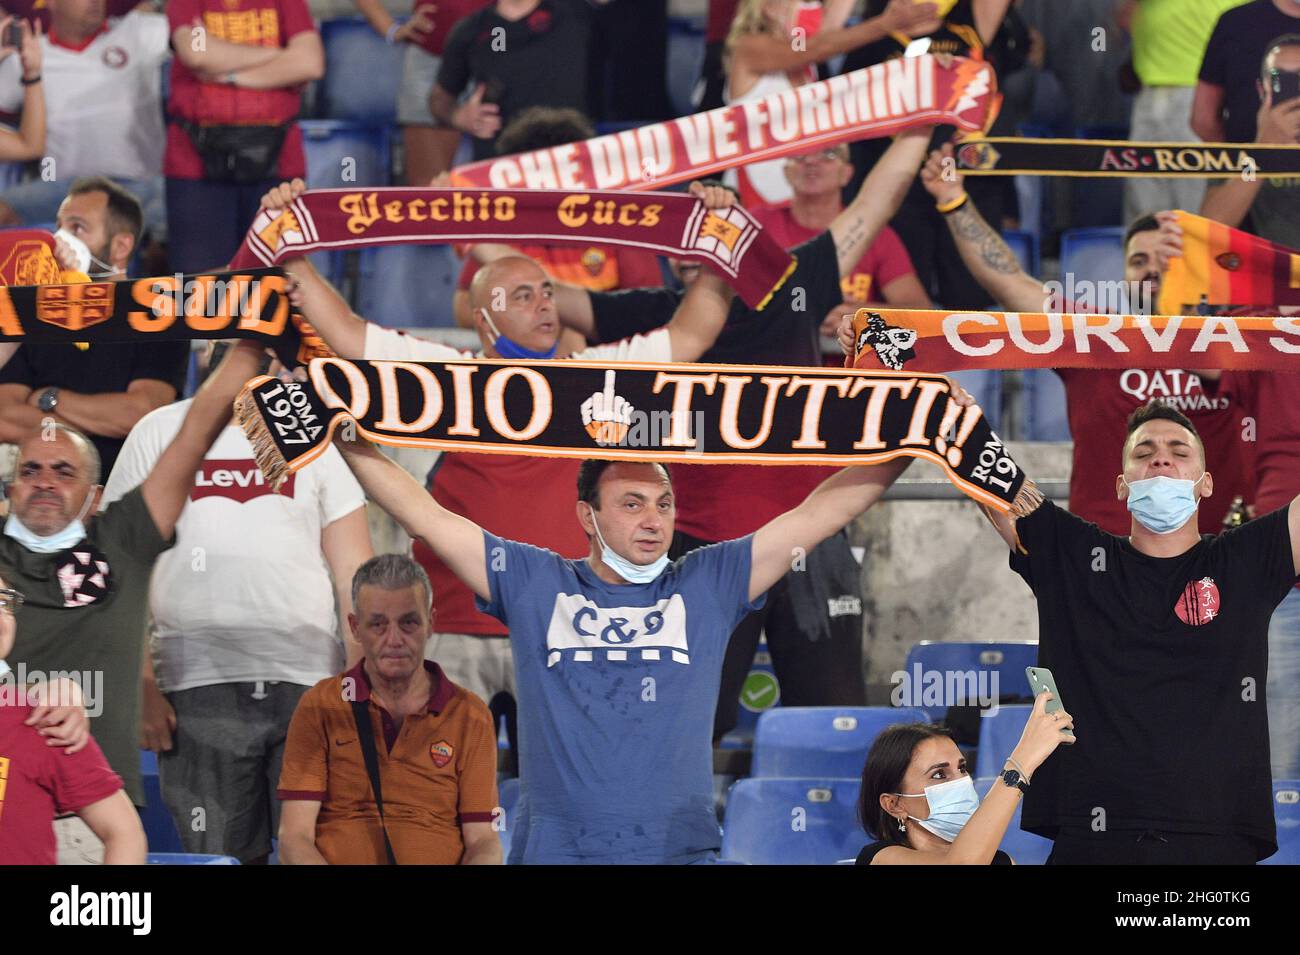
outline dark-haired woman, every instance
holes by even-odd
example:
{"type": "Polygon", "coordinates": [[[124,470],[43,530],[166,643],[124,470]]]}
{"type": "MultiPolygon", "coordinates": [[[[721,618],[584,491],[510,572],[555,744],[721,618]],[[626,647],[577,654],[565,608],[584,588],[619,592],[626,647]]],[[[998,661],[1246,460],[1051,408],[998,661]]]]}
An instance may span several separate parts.
{"type": "Polygon", "coordinates": [[[925,724],[896,725],[882,732],[870,750],[863,774],[858,810],[865,829],[876,841],[863,849],[856,860],[858,865],[921,864],[1014,864],[1009,856],[997,849],[1037,768],[1061,743],[1071,741],[1060,731],[1073,728],[1072,718],[1063,709],[1049,715],[1044,709],[1051,695],[1045,692],[1037,698],[1020,740],[1004,764],[1002,773],[981,803],[963,755],[945,729],[925,724]]]}

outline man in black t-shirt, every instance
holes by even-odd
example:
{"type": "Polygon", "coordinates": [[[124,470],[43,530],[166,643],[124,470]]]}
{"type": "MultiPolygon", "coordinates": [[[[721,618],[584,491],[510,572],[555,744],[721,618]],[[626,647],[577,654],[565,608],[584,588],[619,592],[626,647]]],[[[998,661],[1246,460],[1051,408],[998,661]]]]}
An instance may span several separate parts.
{"type": "Polygon", "coordinates": [[[471,136],[475,161],[494,157],[496,135],[511,118],[529,106],[571,107],[588,114],[588,49],[591,33],[591,5],[602,5],[609,0],[501,0],[461,19],[453,28],[445,45],[439,72],[429,100],[433,116],[471,136]],[[457,99],[472,85],[474,90],[457,106],[457,99]]]}
{"type": "Polygon", "coordinates": [[[1024,804],[1022,829],[1056,840],[1050,864],[1251,864],[1276,852],[1265,694],[1269,619],[1300,573],[1300,499],[1218,537],[1198,535],[1196,505],[1214,491],[1202,444],[1190,421],[1177,410],[1156,402],[1132,414],[1115,491],[1133,514],[1130,537],[1112,536],[1046,500],[1025,518],[993,517],[993,522],[1012,549],[1010,565],[1033,589],[1039,609],[1039,665],[1052,670],[1063,703],[1074,716],[1077,741],[1036,772],[1024,804]]]}
{"type": "MultiPolygon", "coordinates": [[[[38,345],[21,345],[0,370],[0,443],[17,444],[49,418],[71,425],[89,436],[100,456],[104,475],[109,474],[129,430],[148,412],[174,401],[184,386],[189,354],[188,341],[162,343],[38,345]]],[[[58,212],[58,253],[62,266],[88,272],[94,280],[122,280],[143,228],[143,215],[138,199],[113,181],[97,177],[74,181],[58,212]],[[89,263],[75,260],[78,252],[89,253],[89,263]]]]}

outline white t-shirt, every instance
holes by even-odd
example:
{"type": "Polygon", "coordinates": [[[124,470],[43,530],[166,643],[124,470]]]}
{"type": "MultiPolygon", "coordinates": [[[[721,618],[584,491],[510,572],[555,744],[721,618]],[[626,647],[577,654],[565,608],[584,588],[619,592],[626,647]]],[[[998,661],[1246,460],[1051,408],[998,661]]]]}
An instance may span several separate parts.
{"type": "MultiPolygon", "coordinates": [[[[101,175],[138,179],[161,176],[165,137],[161,96],[161,69],[170,52],[167,18],[164,14],[132,12],[123,18],[108,21],[108,29],[96,36],[84,50],[78,51],[51,43],[47,35],[42,38],[43,61],[42,70],[47,119],[46,156],[54,158],[54,178],[65,183],[79,176],[101,175]]],[[[23,99],[20,59],[15,53],[0,63],[0,111],[19,112],[23,99]]]]}
{"type": "MultiPolygon", "coordinates": [[[[439,343],[423,339],[368,322],[364,350],[366,360],[413,361],[444,361],[483,357],[439,343]]],[[[581,360],[672,362],[671,338],[666,328],[660,328],[643,335],[638,335],[617,342],[593,346],[571,354],[566,359],[581,360]]]]}
{"type": "MultiPolygon", "coordinates": [[[[151,580],[150,595],[156,673],[160,688],[169,691],[232,682],[283,681],[309,686],[343,669],[344,653],[337,631],[334,587],[320,542],[324,528],[366,504],[362,489],[335,448],[294,474],[276,495],[264,481],[242,429],[226,427],[210,450],[176,526],[176,544],[157,559],[151,580]]],[[[192,401],[185,400],[149,412],[129,433],[103,494],[105,507],[142,482],[177,433],[192,401]]]]}

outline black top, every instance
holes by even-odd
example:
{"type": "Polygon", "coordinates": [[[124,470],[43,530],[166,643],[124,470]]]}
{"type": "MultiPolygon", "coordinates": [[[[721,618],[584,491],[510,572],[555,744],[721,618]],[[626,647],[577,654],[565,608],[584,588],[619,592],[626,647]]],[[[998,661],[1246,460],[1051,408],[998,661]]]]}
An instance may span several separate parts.
{"type": "Polygon", "coordinates": [[[1047,501],[1015,525],[1026,554],[1011,553],[1010,566],[1026,580],[1037,598],[1039,621],[1039,665],[1052,670],[1064,708],[1074,716],[1077,743],[1060,746],[1038,770],[1023,806],[1022,829],[1053,839],[1061,826],[1093,826],[1102,811],[1107,830],[1142,829],[1247,836],[1255,841],[1261,858],[1276,851],[1266,706],[1267,636],[1270,617],[1295,580],[1286,507],[1217,537],[1205,536],[1184,555],[1154,558],[1047,501]]]}
{"type": "Polygon", "coordinates": [[[1208,42],[1201,64],[1199,80],[1223,88],[1225,113],[1224,126],[1226,139],[1231,142],[1249,142],[1255,139],[1257,112],[1261,103],[1257,87],[1263,57],[1274,40],[1282,35],[1300,33],[1300,18],[1289,16],[1278,10],[1271,0],[1256,0],[1245,5],[1228,10],[1220,16],[1208,42]]]}
{"type": "MultiPolygon", "coordinates": [[[[55,386],[86,394],[118,393],[126,391],[131,382],[142,379],[158,380],[171,385],[179,396],[184,389],[190,346],[188,340],[152,343],[98,343],[82,348],[76,345],[21,345],[0,371],[0,384],[18,384],[37,390],[55,386]]],[[[106,480],[125,439],[88,434],[101,457],[102,479],[106,480]]]]}
{"type": "MultiPolygon", "coordinates": [[[[536,10],[517,22],[500,17],[493,3],[459,20],[447,37],[436,83],[445,91],[457,97],[471,85],[487,84],[486,101],[493,101],[493,86],[498,87],[502,129],[521,111],[530,106],[572,107],[588,113],[588,48],[591,32],[591,8],[586,0],[542,0],[536,10]]],[[[495,156],[495,139],[471,139],[475,161],[495,156]]]]}
{"type": "MultiPolygon", "coordinates": [[[[876,842],[868,845],[859,853],[855,864],[862,866],[870,865],[875,856],[890,844],[883,842],[876,842]]],[[[1013,861],[1007,853],[999,849],[995,853],[989,865],[1012,865],[1013,861]]]]}
{"type": "MultiPolygon", "coordinates": [[[[738,298],[734,299],[725,326],[713,347],[698,360],[702,362],[822,366],[819,328],[828,311],[843,300],[835,244],[828,230],[791,250],[797,261],[796,268],[762,311],[751,310],[738,298]]],[[[684,293],[676,290],[659,288],[590,293],[595,326],[594,343],[616,341],[663,326],[670,320],[684,293]]]]}

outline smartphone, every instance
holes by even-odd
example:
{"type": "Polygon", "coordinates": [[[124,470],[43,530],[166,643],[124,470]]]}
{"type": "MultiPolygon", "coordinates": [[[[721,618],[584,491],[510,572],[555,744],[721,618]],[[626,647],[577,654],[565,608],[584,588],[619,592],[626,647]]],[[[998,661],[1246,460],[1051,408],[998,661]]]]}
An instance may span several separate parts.
{"type": "MultiPolygon", "coordinates": [[[[1049,669],[1038,667],[1026,667],[1026,674],[1033,694],[1036,698],[1045,691],[1050,691],[1052,699],[1047,702],[1045,710],[1048,713],[1056,712],[1064,708],[1052,674],[1049,669]]],[[[1076,738],[1071,730],[1064,727],[1061,732],[1068,741],[1073,742],[1076,738]]]]}
{"type": "Polygon", "coordinates": [[[0,39],[0,46],[17,49],[21,47],[22,39],[22,31],[20,23],[15,21],[5,28],[3,35],[0,39]]]}
{"type": "Polygon", "coordinates": [[[1287,101],[1300,97],[1300,73],[1275,69],[1270,69],[1271,97],[1274,106],[1287,101]]]}

